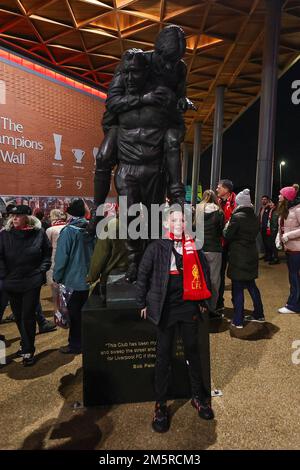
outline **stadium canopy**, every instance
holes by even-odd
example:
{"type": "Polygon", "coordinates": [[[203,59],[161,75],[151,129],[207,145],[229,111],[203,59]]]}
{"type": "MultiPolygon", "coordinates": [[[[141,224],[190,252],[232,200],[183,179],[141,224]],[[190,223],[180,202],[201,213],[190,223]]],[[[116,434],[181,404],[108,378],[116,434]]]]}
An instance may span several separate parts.
{"type": "MultiPolygon", "coordinates": [[[[262,63],[265,8],[265,0],[59,0],[0,0],[0,45],[60,69],[65,73],[74,75],[105,90],[124,51],[132,47],[152,50],[154,38],[163,26],[176,23],[185,30],[187,37],[187,52],[185,58],[188,68],[188,95],[198,105],[198,113],[191,112],[186,115],[187,131],[187,141],[193,142],[193,121],[202,121],[202,149],[212,142],[216,85],[226,85],[224,105],[224,124],[225,128],[256,99],[260,92],[262,63]]],[[[282,1],[281,31],[278,62],[280,74],[284,73],[300,56],[300,2],[296,0],[282,1]]]]}
{"type": "Polygon", "coordinates": [[[212,143],[211,176],[210,187],[214,189],[221,175],[222,165],[222,133],[261,95],[256,178],[256,207],[258,207],[261,196],[266,193],[272,194],[273,180],[277,78],[286,72],[300,57],[300,0],[71,0],[0,0],[0,46],[12,50],[49,65],[67,74],[72,75],[105,91],[124,51],[133,47],[151,50],[156,36],[165,25],[176,24],[183,28],[187,37],[187,51],[185,57],[188,69],[188,81],[187,94],[198,106],[197,112],[188,111],[185,116],[187,129],[183,150],[183,181],[186,182],[189,154],[188,145],[193,142],[192,204],[196,201],[201,153],[212,143]]]}

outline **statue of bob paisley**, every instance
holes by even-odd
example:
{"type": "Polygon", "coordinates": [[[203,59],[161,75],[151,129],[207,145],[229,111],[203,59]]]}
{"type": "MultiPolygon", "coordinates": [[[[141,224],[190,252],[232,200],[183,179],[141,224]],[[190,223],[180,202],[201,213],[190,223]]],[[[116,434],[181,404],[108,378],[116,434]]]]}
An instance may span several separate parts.
{"type": "MultiPolygon", "coordinates": [[[[185,131],[183,113],[188,109],[195,109],[193,103],[186,98],[186,65],[182,59],[186,48],[186,42],[183,30],[179,26],[171,25],[164,28],[157,36],[154,50],[145,52],[139,49],[130,49],[123,54],[121,63],[116,71],[109,87],[106,103],[106,111],[103,118],[104,139],[96,157],[96,166],[94,184],[94,199],[97,206],[104,203],[110,188],[111,171],[117,165],[114,178],[115,186],[119,196],[127,196],[128,207],[133,204],[140,203],[144,204],[150,213],[151,204],[162,204],[167,196],[171,203],[184,204],[185,191],[181,179],[180,145],[183,140],[185,131]]],[[[134,240],[128,238],[127,243],[129,266],[125,277],[128,282],[135,282],[138,264],[143,251],[142,239],[134,240]]]]}

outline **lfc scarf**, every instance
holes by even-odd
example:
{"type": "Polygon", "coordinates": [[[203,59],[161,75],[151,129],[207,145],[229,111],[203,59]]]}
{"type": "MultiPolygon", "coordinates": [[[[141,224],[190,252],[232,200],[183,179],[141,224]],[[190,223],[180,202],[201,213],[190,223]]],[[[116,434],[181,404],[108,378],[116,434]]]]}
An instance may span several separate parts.
{"type": "Polygon", "coordinates": [[[66,225],[66,221],[60,219],[53,221],[51,224],[51,226],[59,226],[63,225],[62,226],[66,225]]]}
{"type": "MultiPolygon", "coordinates": [[[[224,213],[225,223],[227,223],[230,219],[232,215],[233,210],[236,208],[236,197],[235,193],[232,192],[227,200],[225,201],[220,198],[219,197],[219,202],[222,209],[224,213]]],[[[221,242],[223,247],[227,246],[228,242],[222,236],[221,242]]]]}
{"type": "Polygon", "coordinates": [[[225,201],[220,198],[219,197],[219,202],[224,213],[225,218],[225,222],[227,222],[231,218],[233,210],[236,208],[236,197],[235,193],[232,192],[227,200],[225,200],[225,201]]]}
{"type": "Polygon", "coordinates": [[[194,241],[188,234],[183,234],[181,240],[175,239],[174,234],[169,232],[166,235],[173,240],[182,241],[183,251],[183,300],[189,300],[198,301],[210,298],[211,294],[207,286],[201,263],[195,245],[194,241]]]}

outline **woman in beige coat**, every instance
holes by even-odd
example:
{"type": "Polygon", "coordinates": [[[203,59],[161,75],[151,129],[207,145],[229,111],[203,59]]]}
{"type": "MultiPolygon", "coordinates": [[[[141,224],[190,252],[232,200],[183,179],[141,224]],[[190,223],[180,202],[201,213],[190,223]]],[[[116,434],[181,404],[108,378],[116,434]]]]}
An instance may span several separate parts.
{"type": "Polygon", "coordinates": [[[290,292],[286,305],[278,310],[281,314],[294,313],[300,313],[300,200],[297,196],[297,192],[294,186],[281,188],[279,199],[279,205],[278,210],[279,216],[279,230],[280,240],[282,243],[286,254],[288,270],[289,274],[290,292]]]}
{"type": "Polygon", "coordinates": [[[53,272],[55,256],[57,245],[57,241],[59,237],[60,233],[62,229],[66,224],[66,220],[67,216],[61,210],[57,209],[53,209],[50,213],[50,217],[51,225],[46,231],[46,233],[51,243],[52,249],[51,267],[47,273],[47,284],[51,287],[52,291],[54,306],[56,312],[57,308],[57,304],[56,300],[57,294],[57,285],[53,281],[53,272]]]}

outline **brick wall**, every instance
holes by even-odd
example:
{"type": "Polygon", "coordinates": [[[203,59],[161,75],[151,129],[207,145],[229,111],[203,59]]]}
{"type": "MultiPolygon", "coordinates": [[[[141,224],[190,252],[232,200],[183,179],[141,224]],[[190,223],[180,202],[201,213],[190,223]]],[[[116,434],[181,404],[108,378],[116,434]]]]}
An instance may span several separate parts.
{"type": "Polygon", "coordinates": [[[0,108],[0,195],[79,196],[93,197],[94,154],[102,141],[103,137],[101,122],[105,104],[99,99],[67,87],[4,62],[0,62],[1,93],[0,108]]]}

